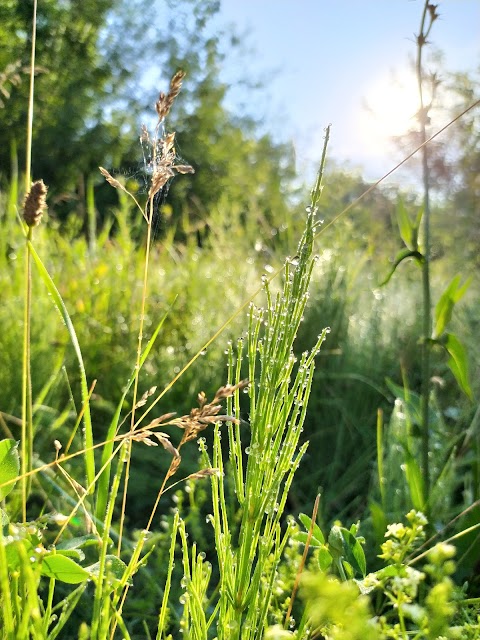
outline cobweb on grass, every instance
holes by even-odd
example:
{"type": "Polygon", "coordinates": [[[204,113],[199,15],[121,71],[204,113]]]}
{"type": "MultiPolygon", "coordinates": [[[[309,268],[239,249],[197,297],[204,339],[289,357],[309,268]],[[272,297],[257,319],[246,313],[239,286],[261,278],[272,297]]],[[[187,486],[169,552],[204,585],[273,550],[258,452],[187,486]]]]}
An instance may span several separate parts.
{"type": "Polygon", "coordinates": [[[167,133],[165,129],[165,119],[181,89],[182,81],[185,75],[184,71],[177,71],[171,80],[168,94],[161,92],[155,104],[158,120],[152,137],[145,125],[142,126],[140,140],[143,157],[143,166],[141,171],[136,171],[136,178],[143,178],[143,185],[147,195],[147,204],[142,208],[133,194],[129,191],[105,169],[100,166],[100,171],[107,181],[115,188],[122,190],[132,197],[141,210],[148,223],[152,225],[152,241],[154,240],[159,228],[161,208],[167,196],[171,182],[177,173],[183,174],[194,173],[193,167],[181,161],[175,149],[175,132],[167,133]]]}
{"type": "Polygon", "coordinates": [[[125,169],[108,171],[100,167],[100,171],[112,186],[125,192],[133,198],[138,206],[143,212],[144,218],[152,223],[152,243],[157,238],[161,227],[162,217],[161,212],[167,198],[171,183],[176,174],[194,173],[194,169],[189,165],[177,154],[175,146],[175,133],[166,134],[163,122],[158,122],[154,135],[151,139],[147,129],[143,124],[140,138],[143,160],[138,165],[125,169]],[[137,185],[135,191],[146,196],[143,208],[133,194],[123,183],[132,179],[137,185]],[[124,180],[120,181],[114,176],[122,176],[124,180]],[[149,212],[152,206],[153,211],[149,212]]]}
{"type": "MultiPolygon", "coordinates": [[[[152,143],[149,137],[143,136],[143,126],[140,142],[143,157],[142,174],[143,182],[142,189],[142,193],[148,194],[150,186],[155,170],[155,165],[154,156],[158,153],[159,139],[163,138],[166,134],[165,128],[162,123],[159,130],[152,143]],[[156,144],[157,149],[153,148],[156,144]]],[[[156,240],[160,232],[162,216],[161,211],[166,201],[173,177],[157,192],[155,193],[152,200],[147,197],[145,208],[145,212],[147,219],[150,217],[150,206],[153,205],[152,222],[152,243],[156,240]]]]}
{"type": "Polygon", "coordinates": [[[176,174],[194,173],[194,169],[181,158],[176,152],[175,132],[167,133],[164,124],[164,120],[160,120],[157,124],[152,139],[146,127],[142,125],[142,132],[140,138],[143,157],[144,174],[148,188],[148,195],[145,210],[146,218],[152,221],[152,237],[155,238],[158,231],[161,219],[161,210],[166,200],[171,183],[176,174]],[[151,206],[154,211],[149,211],[151,206]]]}

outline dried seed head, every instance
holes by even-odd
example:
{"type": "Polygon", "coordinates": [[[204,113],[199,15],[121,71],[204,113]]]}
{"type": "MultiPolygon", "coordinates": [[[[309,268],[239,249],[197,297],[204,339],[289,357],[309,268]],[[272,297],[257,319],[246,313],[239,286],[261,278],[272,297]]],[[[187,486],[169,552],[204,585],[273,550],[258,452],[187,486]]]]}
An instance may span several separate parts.
{"type": "Polygon", "coordinates": [[[42,179],[33,183],[28,193],[25,198],[23,207],[24,211],[23,216],[28,227],[33,227],[39,224],[42,216],[46,208],[46,200],[47,188],[42,179]]]}
{"type": "Polygon", "coordinates": [[[178,71],[172,78],[169,91],[167,95],[161,92],[155,106],[160,121],[164,120],[168,114],[172,106],[175,99],[178,95],[180,91],[183,79],[186,74],[182,71],[178,71]]]}
{"type": "Polygon", "coordinates": [[[104,176],[106,180],[112,187],[126,191],[125,187],[117,180],[105,169],[103,167],[99,167],[100,172],[104,176]]]}
{"type": "Polygon", "coordinates": [[[216,468],[206,468],[191,474],[185,478],[188,480],[199,479],[207,477],[214,476],[220,477],[221,473],[220,469],[216,468]]]}
{"type": "Polygon", "coordinates": [[[172,168],[176,169],[177,172],[181,174],[193,174],[196,172],[195,171],[191,165],[176,165],[172,168]]]}
{"type": "Polygon", "coordinates": [[[143,394],[140,400],[136,403],[135,408],[135,409],[139,408],[143,406],[147,403],[149,397],[154,394],[157,388],[156,386],[153,386],[143,394]]]}

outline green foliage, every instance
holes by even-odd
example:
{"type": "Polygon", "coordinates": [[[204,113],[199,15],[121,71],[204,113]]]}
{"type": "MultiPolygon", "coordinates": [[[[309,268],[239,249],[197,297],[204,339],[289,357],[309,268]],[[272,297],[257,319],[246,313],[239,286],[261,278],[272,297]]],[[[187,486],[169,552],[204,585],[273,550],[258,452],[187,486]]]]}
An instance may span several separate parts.
{"type": "MultiPolygon", "coordinates": [[[[149,637],[233,640],[323,637],[327,639],[478,637],[478,602],[454,587],[454,548],[445,542],[419,553],[427,523],[420,509],[430,509],[439,528],[478,495],[478,411],[465,427],[456,394],[448,407],[436,389],[427,399],[431,409],[425,430],[425,397],[417,393],[420,374],[415,363],[418,294],[410,282],[388,294],[370,288],[379,275],[372,261],[392,249],[392,197],[386,190],[366,198],[355,217],[344,218],[316,261],[312,253],[321,215],[329,225],[367,187],[360,177],[332,171],[332,189],[319,207],[325,152],[306,218],[296,205],[292,157],[287,148],[255,135],[254,123],[233,118],[223,105],[227,87],[219,82],[221,35],[211,31],[219,3],[185,0],[168,3],[175,15],[154,47],[122,37],[121,23],[133,16],[139,29],[152,22],[147,0],[85,2],[81,16],[73,3],[47,0],[40,6],[38,63],[48,61],[49,69],[37,68],[40,106],[36,128],[36,171],[55,179],[53,194],[78,182],[79,211],[88,221],[88,243],[80,235],[83,222],[70,217],[60,235],[55,218],[61,209],[52,202],[52,220],[26,243],[37,269],[32,298],[31,363],[35,455],[31,472],[9,431],[18,429],[22,372],[18,364],[20,290],[30,274],[19,265],[25,240],[14,216],[19,194],[16,134],[25,104],[24,59],[28,52],[30,4],[9,1],[1,8],[0,63],[8,67],[0,88],[7,108],[0,115],[13,137],[1,147],[10,155],[11,181],[1,192],[0,283],[6,301],[0,309],[1,397],[0,426],[8,436],[0,444],[0,632],[5,639],[73,637],[89,639],[149,637]],[[193,182],[173,183],[170,204],[162,212],[167,225],[150,245],[148,305],[144,314],[147,273],[138,243],[144,218],[133,216],[125,191],[118,191],[119,208],[108,213],[91,172],[105,152],[113,164],[127,156],[134,136],[123,135],[121,146],[110,143],[135,123],[141,104],[119,119],[118,102],[141,58],[122,77],[122,64],[140,48],[165,60],[165,69],[183,66],[192,78],[187,99],[179,105],[179,124],[190,132],[180,151],[198,169],[193,182]],[[325,484],[323,522],[344,514],[361,514],[369,492],[372,518],[363,527],[387,532],[380,557],[385,566],[367,575],[372,548],[359,533],[359,521],[348,528],[336,520],[326,530],[302,512],[303,532],[287,513],[310,503],[312,486],[325,484]],[[211,344],[223,330],[225,342],[239,331],[234,320],[249,304],[247,330],[235,344],[211,344]],[[168,482],[182,462],[187,484],[172,497],[178,509],[171,513],[163,494],[183,481],[168,482]],[[412,388],[383,380],[396,375],[399,350],[413,379],[412,388]],[[419,462],[421,431],[429,434],[431,487],[419,462]],[[392,394],[396,401],[386,431],[379,411],[376,435],[373,421],[378,404],[388,408],[392,394]],[[369,482],[375,449],[378,456],[380,501],[369,482]],[[194,438],[199,445],[202,469],[198,466],[181,446],[194,438]],[[201,392],[194,410],[189,399],[200,390],[220,387],[210,404],[201,392]],[[74,84],[79,59],[93,74],[74,84]],[[18,522],[18,480],[23,488],[24,521],[18,522]],[[305,604],[294,598],[304,565],[309,571],[301,580],[305,604]],[[390,523],[412,506],[407,525],[390,523]],[[104,225],[96,228],[96,207],[100,208],[104,225]],[[118,20],[110,10],[121,6],[125,12],[118,20]],[[209,478],[212,496],[198,483],[209,478]],[[329,352],[319,349],[329,333],[329,352]],[[295,257],[293,242],[303,232],[295,257]],[[263,271],[262,288],[253,289],[263,271]],[[64,148],[55,144],[61,131],[64,148]]],[[[450,356],[449,367],[464,393],[472,399],[464,342],[459,340],[453,310],[468,288],[457,275],[438,298],[434,327],[423,344],[443,346],[450,356]]],[[[429,256],[420,233],[423,210],[412,220],[402,200],[395,215],[404,248],[395,258],[393,270],[409,256],[425,266],[429,256]]],[[[478,530],[477,511],[470,509],[470,535],[478,530]]]]}
{"type": "Polygon", "coordinates": [[[351,582],[341,582],[337,579],[323,574],[316,575],[306,574],[302,579],[303,595],[308,603],[308,611],[314,628],[319,630],[323,636],[332,640],[362,640],[366,638],[376,639],[380,637],[372,618],[371,611],[367,597],[359,595],[357,587],[351,582]]]}
{"type": "MultiPolygon", "coordinates": [[[[36,91],[40,99],[36,102],[34,138],[35,149],[33,170],[35,175],[41,175],[47,184],[53,184],[57,188],[75,185],[79,173],[92,170],[101,145],[112,145],[119,128],[114,131],[102,112],[111,88],[112,75],[111,66],[99,50],[99,37],[109,11],[117,4],[115,0],[85,1],[80,9],[78,3],[47,0],[38,5],[36,52],[36,91]]],[[[7,167],[11,145],[15,141],[21,154],[25,147],[25,132],[31,40],[32,2],[11,0],[2,4],[0,38],[1,45],[0,70],[13,65],[16,69],[4,106],[0,111],[1,140],[0,165],[7,167]]],[[[25,165],[21,155],[21,166],[25,165]]]]}
{"type": "Polygon", "coordinates": [[[20,464],[18,450],[18,443],[13,440],[4,439],[0,441],[0,500],[2,500],[13,490],[15,482],[20,470],[20,464]]]}
{"type": "MultiPolygon", "coordinates": [[[[365,542],[365,538],[357,536],[359,524],[352,525],[349,530],[339,524],[333,525],[329,534],[327,544],[319,526],[314,522],[311,538],[308,546],[315,550],[315,556],[318,562],[318,568],[325,573],[331,567],[342,580],[352,579],[356,575],[364,578],[366,571],[366,559],[362,546],[365,542]]],[[[304,514],[300,514],[299,518],[304,526],[310,531],[312,520],[304,514]]],[[[300,532],[295,535],[296,540],[306,545],[309,538],[308,533],[300,532]]]]}
{"type": "Polygon", "coordinates": [[[206,567],[194,547],[191,558],[184,540],[183,549],[186,606],[182,626],[184,634],[189,637],[205,637],[209,628],[215,625],[221,638],[255,638],[267,627],[278,567],[290,534],[291,522],[283,532],[281,522],[290,486],[308,444],[298,445],[310,390],[315,358],[326,335],[326,329],[321,333],[311,350],[303,353],[295,374],[293,345],[305,308],[314,260],[312,255],[317,203],[320,195],[324,157],[307,215],[306,228],[298,247],[297,258],[285,262],[283,289],[274,299],[266,277],[264,282],[267,305],[265,309],[251,305],[249,313],[249,328],[244,340],[238,340],[236,363],[231,348],[229,358],[230,377],[235,383],[234,404],[227,407],[228,414],[236,417],[228,426],[229,451],[234,497],[230,496],[224,474],[225,465],[222,452],[220,430],[216,425],[212,460],[208,454],[204,442],[200,441],[200,447],[204,454],[206,467],[218,470],[219,477],[212,475],[212,514],[207,517],[214,530],[219,580],[212,606],[212,615],[207,619],[204,614],[211,569],[206,567]],[[250,437],[244,450],[245,437],[241,429],[240,387],[243,360],[246,356],[249,381],[249,409],[250,437]],[[233,497],[239,514],[232,521],[230,503],[233,497]],[[239,521],[238,528],[234,526],[235,519],[239,521]],[[243,448],[247,457],[245,464],[243,448]]]}

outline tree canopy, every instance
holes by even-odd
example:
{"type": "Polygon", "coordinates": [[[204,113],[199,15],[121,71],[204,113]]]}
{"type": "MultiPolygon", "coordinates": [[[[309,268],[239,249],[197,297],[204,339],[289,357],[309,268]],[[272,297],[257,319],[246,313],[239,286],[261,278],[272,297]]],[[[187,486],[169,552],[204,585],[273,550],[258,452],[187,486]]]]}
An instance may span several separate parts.
{"type": "MultiPolygon", "coordinates": [[[[82,195],[82,184],[88,176],[97,176],[99,164],[127,174],[140,166],[139,130],[142,120],[151,118],[158,91],[167,87],[171,75],[180,68],[188,72],[183,90],[167,128],[177,129],[181,155],[197,169],[194,177],[172,186],[169,201],[174,215],[194,225],[221,202],[235,202],[244,211],[254,206],[260,216],[271,221],[283,219],[291,203],[295,173],[292,153],[288,146],[275,143],[269,135],[258,137],[254,120],[232,115],[224,105],[228,87],[219,77],[222,63],[221,41],[226,34],[216,31],[212,23],[219,8],[217,0],[169,0],[169,18],[166,22],[152,15],[151,3],[144,0],[85,0],[81,3],[70,0],[45,0],[38,5],[33,154],[33,174],[51,185],[52,200],[73,200],[73,210],[82,195]]],[[[7,0],[0,9],[0,89],[3,95],[0,110],[0,177],[9,180],[11,149],[18,149],[20,167],[24,166],[28,95],[28,82],[33,4],[30,0],[7,0]]],[[[105,190],[103,197],[110,201],[116,196],[105,190]]],[[[233,36],[229,44],[239,46],[233,36]]]]}

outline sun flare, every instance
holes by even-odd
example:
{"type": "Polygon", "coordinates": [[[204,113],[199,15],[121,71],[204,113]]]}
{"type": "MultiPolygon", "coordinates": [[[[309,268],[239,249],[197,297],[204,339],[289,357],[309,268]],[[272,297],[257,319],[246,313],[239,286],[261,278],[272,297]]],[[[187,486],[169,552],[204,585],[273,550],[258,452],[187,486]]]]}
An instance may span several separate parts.
{"type": "Polygon", "coordinates": [[[390,146],[392,137],[401,135],[412,129],[416,125],[415,115],[418,110],[419,100],[417,84],[413,73],[405,73],[395,78],[384,77],[375,80],[366,91],[364,102],[365,106],[359,114],[358,124],[364,143],[373,151],[381,151],[390,146]]]}

